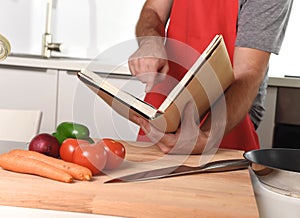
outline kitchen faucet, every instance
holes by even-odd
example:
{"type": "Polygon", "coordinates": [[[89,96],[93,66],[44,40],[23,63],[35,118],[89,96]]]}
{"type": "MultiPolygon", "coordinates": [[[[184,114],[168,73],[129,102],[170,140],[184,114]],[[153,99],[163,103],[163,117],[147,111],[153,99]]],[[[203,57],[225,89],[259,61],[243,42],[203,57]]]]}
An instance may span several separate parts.
{"type": "MultiPolygon", "coordinates": [[[[55,51],[60,52],[61,50],[61,44],[59,43],[54,43],[52,42],[51,25],[52,16],[53,2],[52,0],[47,0],[47,6],[46,23],[46,27],[44,35],[43,33],[42,44],[42,56],[48,58],[52,57],[51,56],[51,51],[55,51]]],[[[53,0],[55,1],[57,0],[53,0]]]]}

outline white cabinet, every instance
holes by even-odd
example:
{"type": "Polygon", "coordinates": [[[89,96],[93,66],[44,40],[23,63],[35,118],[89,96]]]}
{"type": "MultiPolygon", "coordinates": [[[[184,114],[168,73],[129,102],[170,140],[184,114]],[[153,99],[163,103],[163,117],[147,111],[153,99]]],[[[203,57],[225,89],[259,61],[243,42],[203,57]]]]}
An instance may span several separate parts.
{"type": "MultiPolygon", "coordinates": [[[[97,138],[109,137],[112,138],[126,140],[135,140],[139,127],[116,113],[103,101],[90,90],[81,82],[79,80],[74,72],[63,71],[59,71],[58,101],[57,120],[58,123],[64,121],[72,121],[81,123],[87,125],[91,132],[91,136],[97,138]]],[[[108,81],[138,97],[144,98],[144,85],[139,81],[128,76],[118,77],[115,76],[108,78],[108,81]]]]}
{"type": "MultiPolygon", "coordinates": [[[[42,111],[42,119],[40,131],[43,132],[51,132],[54,130],[56,122],[56,114],[57,78],[57,70],[51,70],[32,68],[17,68],[12,67],[8,68],[4,67],[0,67],[0,108],[13,109],[37,109],[42,111]]],[[[21,130],[15,130],[18,131],[23,131],[21,130]]]]}

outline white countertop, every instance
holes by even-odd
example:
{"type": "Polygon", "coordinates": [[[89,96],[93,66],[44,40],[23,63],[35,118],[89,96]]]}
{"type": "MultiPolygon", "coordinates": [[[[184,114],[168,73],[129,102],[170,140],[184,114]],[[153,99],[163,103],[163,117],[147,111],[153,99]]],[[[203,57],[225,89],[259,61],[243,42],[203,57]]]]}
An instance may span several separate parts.
{"type": "Polygon", "coordinates": [[[121,75],[131,75],[129,71],[128,66],[115,66],[108,64],[103,64],[104,61],[99,61],[99,63],[94,60],[90,59],[77,58],[63,57],[57,57],[45,58],[41,56],[37,55],[30,55],[14,54],[9,55],[4,61],[0,62],[0,66],[25,67],[35,68],[52,69],[72,71],[79,71],[84,68],[89,67],[89,69],[101,73],[111,73],[121,75]]]}
{"type": "MultiPolygon", "coordinates": [[[[111,74],[118,75],[130,76],[131,74],[129,70],[127,65],[117,66],[118,67],[108,64],[102,64],[107,62],[103,60],[98,63],[94,60],[90,59],[77,58],[63,57],[59,57],[43,58],[42,56],[36,55],[11,54],[4,61],[0,62],[0,66],[27,67],[37,68],[52,69],[72,71],[78,71],[84,68],[88,67],[89,69],[99,73],[107,73],[111,74]]],[[[276,77],[270,76],[268,81],[269,86],[284,87],[300,88],[300,79],[295,76],[291,77],[276,77]]]]}
{"type": "Polygon", "coordinates": [[[282,87],[299,88],[300,88],[300,78],[294,77],[270,77],[268,83],[269,86],[282,87]]]}
{"type": "Polygon", "coordinates": [[[101,215],[73,212],[62,211],[50,210],[42,209],[30,208],[20,207],[10,206],[6,206],[0,205],[0,217],[18,218],[22,217],[23,218],[71,218],[112,218],[116,216],[101,215]]]}

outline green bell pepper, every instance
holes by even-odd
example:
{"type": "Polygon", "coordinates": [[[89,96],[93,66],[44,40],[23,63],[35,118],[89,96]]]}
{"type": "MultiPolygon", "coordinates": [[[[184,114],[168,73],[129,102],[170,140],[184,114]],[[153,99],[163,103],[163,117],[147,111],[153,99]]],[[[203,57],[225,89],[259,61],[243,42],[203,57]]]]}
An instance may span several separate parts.
{"type": "Polygon", "coordinates": [[[71,122],[62,122],[57,126],[56,131],[51,135],[55,136],[60,143],[61,144],[65,139],[70,138],[83,139],[88,141],[91,143],[95,142],[90,138],[89,134],[90,134],[88,127],[82,124],[71,122]]]}

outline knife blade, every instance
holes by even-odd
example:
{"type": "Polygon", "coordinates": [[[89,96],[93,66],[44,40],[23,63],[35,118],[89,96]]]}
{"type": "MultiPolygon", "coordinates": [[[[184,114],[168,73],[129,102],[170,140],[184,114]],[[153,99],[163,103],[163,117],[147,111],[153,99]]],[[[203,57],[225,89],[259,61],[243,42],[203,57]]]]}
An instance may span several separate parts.
{"type": "Polygon", "coordinates": [[[185,165],[174,166],[146,171],[136,173],[120,177],[116,177],[103,183],[107,183],[132,182],[164,178],[191,174],[204,173],[221,172],[237,170],[246,169],[249,165],[249,161],[245,159],[228,159],[226,160],[222,160],[210,162],[206,164],[199,166],[194,167],[185,165]]]}

